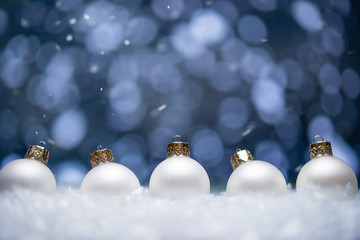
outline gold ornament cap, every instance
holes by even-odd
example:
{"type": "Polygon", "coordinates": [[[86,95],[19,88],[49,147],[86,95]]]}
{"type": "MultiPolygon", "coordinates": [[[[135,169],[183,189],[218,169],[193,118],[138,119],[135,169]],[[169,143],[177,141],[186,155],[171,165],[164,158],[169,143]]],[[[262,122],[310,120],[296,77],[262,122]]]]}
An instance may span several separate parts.
{"type": "Polygon", "coordinates": [[[189,143],[187,142],[183,142],[183,138],[179,135],[175,135],[177,136],[174,136],[173,141],[172,143],[167,144],[167,158],[171,157],[171,156],[175,155],[179,156],[181,154],[185,156],[190,156],[190,152],[189,143]],[[178,138],[181,141],[176,141],[174,140],[178,138]]]}
{"type": "Polygon", "coordinates": [[[327,141],[325,141],[323,137],[319,135],[316,135],[313,140],[313,141],[312,145],[311,143],[309,148],[310,154],[310,158],[312,159],[316,157],[324,155],[328,155],[333,156],[332,150],[331,143],[327,141]],[[322,139],[320,140],[322,141],[314,141],[318,138],[322,139]]]}
{"type": "Polygon", "coordinates": [[[110,149],[99,149],[103,147],[100,144],[99,146],[98,144],[97,151],[90,154],[90,161],[92,168],[93,168],[101,163],[110,162],[115,162],[114,159],[112,152],[110,149]]]}
{"type": "Polygon", "coordinates": [[[249,150],[243,149],[245,150],[237,149],[236,153],[235,154],[231,156],[231,164],[233,168],[234,171],[239,165],[248,161],[254,160],[254,158],[252,154],[249,150]]]}
{"type": "Polygon", "coordinates": [[[26,154],[25,154],[24,158],[30,159],[34,159],[39,161],[47,165],[49,157],[49,151],[45,148],[46,144],[44,141],[40,141],[37,145],[30,145],[28,149],[26,154]],[[39,144],[43,144],[44,146],[39,145],[39,144]]]}

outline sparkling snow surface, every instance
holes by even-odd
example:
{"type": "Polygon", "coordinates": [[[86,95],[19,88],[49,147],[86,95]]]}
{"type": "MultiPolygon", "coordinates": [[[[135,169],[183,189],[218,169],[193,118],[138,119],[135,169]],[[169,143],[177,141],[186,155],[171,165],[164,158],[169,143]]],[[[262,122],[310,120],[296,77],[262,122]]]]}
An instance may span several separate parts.
{"type": "Polygon", "coordinates": [[[360,239],[360,196],[339,199],[329,198],[319,193],[294,192],[290,191],[285,195],[275,198],[265,198],[248,195],[234,198],[226,198],[224,193],[191,199],[173,200],[157,199],[150,196],[147,189],[143,188],[125,199],[95,195],[87,195],[77,190],[71,189],[59,190],[51,195],[45,195],[24,190],[0,193],[0,239],[148,239],[299,239],[360,239]]]}

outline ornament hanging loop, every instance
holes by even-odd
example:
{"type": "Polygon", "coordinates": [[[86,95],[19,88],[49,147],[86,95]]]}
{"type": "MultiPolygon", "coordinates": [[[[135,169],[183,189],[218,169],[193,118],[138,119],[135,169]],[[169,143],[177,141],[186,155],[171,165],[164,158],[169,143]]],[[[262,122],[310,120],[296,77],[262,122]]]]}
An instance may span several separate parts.
{"type": "Polygon", "coordinates": [[[43,145],[44,149],[46,146],[46,142],[41,140],[42,141],[40,141],[36,144],[40,146],[41,145],[43,145]]]}
{"type": "Polygon", "coordinates": [[[315,135],[315,137],[313,139],[313,143],[318,142],[324,142],[325,141],[323,137],[320,135],[315,135]],[[320,141],[316,141],[317,138],[320,138],[322,140],[320,141]]]}
{"type": "Polygon", "coordinates": [[[173,138],[173,142],[183,142],[183,137],[180,135],[175,135],[173,138]],[[175,139],[180,139],[180,141],[175,141],[175,139]]]}
{"type": "Polygon", "coordinates": [[[102,145],[99,144],[97,147],[97,150],[99,150],[103,148],[102,145]]]}

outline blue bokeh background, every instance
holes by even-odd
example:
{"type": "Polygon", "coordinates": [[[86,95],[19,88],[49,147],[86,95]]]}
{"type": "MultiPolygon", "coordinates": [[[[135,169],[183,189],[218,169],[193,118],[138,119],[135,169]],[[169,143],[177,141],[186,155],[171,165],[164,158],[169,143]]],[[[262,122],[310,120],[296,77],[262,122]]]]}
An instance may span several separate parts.
{"type": "Polygon", "coordinates": [[[268,161],[280,169],[288,181],[293,183],[302,165],[309,160],[308,145],[317,133],[332,142],[334,155],[346,161],[359,177],[360,172],[359,103],[360,84],[359,71],[359,16],[356,10],[360,5],[355,1],[321,0],[317,1],[257,0],[238,1],[162,0],[147,1],[143,0],[94,1],[76,0],[40,1],[9,1],[0,2],[0,154],[1,166],[24,155],[28,146],[44,139],[51,153],[49,166],[56,176],[59,186],[78,186],[90,167],[89,154],[100,144],[113,150],[116,161],[130,168],[145,186],[154,167],[166,157],[166,144],[172,141],[174,135],[179,134],[190,143],[192,157],[204,166],[210,177],[213,189],[223,189],[232,170],[229,159],[238,147],[251,150],[256,159],[268,161]]]}

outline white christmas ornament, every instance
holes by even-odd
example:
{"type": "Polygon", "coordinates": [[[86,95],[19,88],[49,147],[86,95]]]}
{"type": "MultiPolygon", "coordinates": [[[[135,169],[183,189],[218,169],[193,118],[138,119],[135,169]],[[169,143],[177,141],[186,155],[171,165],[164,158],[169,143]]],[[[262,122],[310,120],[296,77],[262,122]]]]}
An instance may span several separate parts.
{"type": "Polygon", "coordinates": [[[198,196],[209,193],[210,189],[210,183],[209,178],[204,168],[195,160],[189,157],[190,155],[189,143],[182,141],[182,136],[176,135],[173,140],[173,142],[167,145],[167,158],[156,167],[151,176],[149,184],[149,191],[152,196],[168,198],[172,199],[181,198],[192,196],[198,196]],[[177,137],[181,138],[181,141],[174,141],[177,137]]]}
{"type": "Polygon", "coordinates": [[[140,184],[138,179],[132,171],[126,167],[120,164],[114,162],[112,151],[109,149],[99,149],[100,145],[97,151],[89,155],[92,168],[86,175],[83,180],[80,189],[86,192],[92,192],[103,193],[123,197],[135,191],[140,188],[140,184]]]}
{"type": "Polygon", "coordinates": [[[231,163],[234,170],[229,179],[227,185],[226,191],[228,196],[233,196],[241,194],[248,194],[246,193],[269,196],[274,196],[286,193],[287,189],[286,181],[283,175],[276,167],[271,164],[267,162],[254,159],[250,151],[246,150],[242,150],[238,149],[236,153],[231,157],[231,163]]]}
{"type": "MultiPolygon", "coordinates": [[[[16,188],[24,188],[35,191],[46,193],[50,193],[56,191],[56,181],[53,174],[50,169],[46,166],[48,161],[49,155],[49,151],[42,146],[36,145],[31,145],[28,150],[24,158],[13,161],[4,166],[0,172],[0,191],[10,191],[16,188]]],[[[45,145],[45,141],[41,143],[45,145]]]]}
{"type": "Polygon", "coordinates": [[[296,188],[299,189],[306,186],[313,186],[327,193],[342,196],[343,193],[354,195],[358,192],[358,184],[356,176],[354,172],[348,164],[342,160],[333,156],[331,143],[326,141],[320,136],[316,135],[311,145],[310,143],[310,156],[311,160],[303,166],[298,175],[296,183],[296,188]],[[321,138],[321,141],[315,142],[316,138],[321,138]]]}

